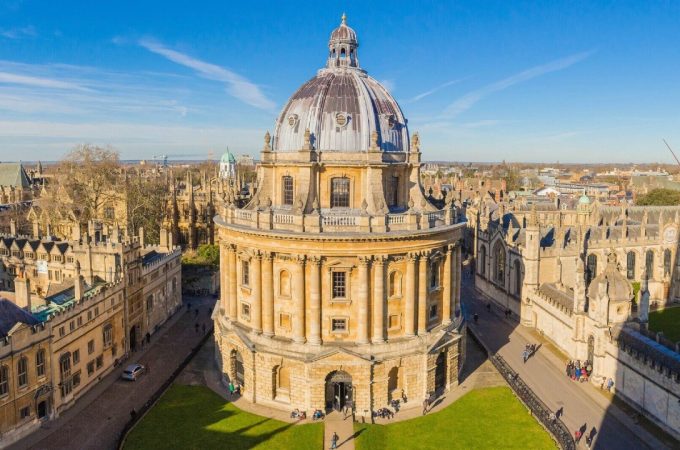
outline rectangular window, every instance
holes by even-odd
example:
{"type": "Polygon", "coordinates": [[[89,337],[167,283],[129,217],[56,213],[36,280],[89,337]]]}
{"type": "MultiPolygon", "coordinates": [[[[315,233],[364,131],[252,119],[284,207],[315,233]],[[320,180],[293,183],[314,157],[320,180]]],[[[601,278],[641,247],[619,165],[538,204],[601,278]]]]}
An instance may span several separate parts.
{"type": "Polygon", "coordinates": [[[331,330],[332,332],[341,333],[347,332],[347,319],[341,318],[335,318],[331,319],[331,330]]]}
{"type": "Polygon", "coordinates": [[[107,324],[106,326],[105,324],[103,331],[103,335],[104,347],[107,348],[111,346],[113,342],[113,328],[111,324],[107,324]]]}
{"type": "Polygon", "coordinates": [[[74,365],[79,363],[80,357],[79,353],[79,349],[73,352],[73,363],[74,365]]]}
{"type": "Polygon", "coordinates": [[[65,329],[63,326],[59,328],[59,334],[62,338],[65,334],[65,329]]]}
{"type": "Polygon", "coordinates": [[[99,355],[96,359],[96,365],[97,369],[101,368],[103,365],[103,355],[99,355]]]}
{"type": "Polygon", "coordinates": [[[394,207],[398,206],[398,198],[399,180],[399,176],[391,176],[388,180],[386,192],[386,199],[389,207],[394,207]]]}
{"type": "Polygon", "coordinates": [[[23,387],[28,384],[28,380],[27,375],[28,368],[27,357],[20,357],[18,364],[18,383],[19,387],[23,387]]]}
{"type": "Polygon", "coordinates": [[[332,298],[337,299],[342,299],[346,298],[346,272],[342,271],[333,271],[332,274],[332,298]]]}
{"type": "Polygon", "coordinates": [[[95,350],[95,345],[94,340],[90,340],[88,343],[88,355],[93,354],[95,350]]]}
{"type": "Polygon", "coordinates": [[[242,303],[241,306],[241,313],[242,317],[246,319],[250,319],[250,305],[246,303],[242,303]]]}
{"type": "Polygon", "coordinates": [[[331,179],[331,208],[340,207],[344,207],[346,208],[350,206],[350,182],[349,178],[341,177],[343,178],[335,178],[331,179]]]}
{"type": "Polygon", "coordinates": [[[73,332],[75,329],[75,321],[71,320],[73,321],[70,321],[69,326],[70,332],[73,332]]]}
{"type": "Polygon", "coordinates": [[[283,205],[293,205],[294,196],[293,181],[293,176],[283,176],[282,179],[283,205]]]}
{"type": "Polygon", "coordinates": [[[45,375],[45,351],[43,350],[39,350],[36,355],[36,371],[38,376],[40,377],[45,375]]]}
{"type": "Polygon", "coordinates": [[[81,380],[80,373],[80,372],[77,373],[73,375],[72,381],[73,387],[75,387],[79,386],[81,380]]]}
{"type": "Polygon", "coordinates": [[[435,305],[431,305],[429,311],[429,317],[430,319],[434,319],[437,318],[438,314],[438,308],[436,304],[435,305]]]}
{"type": "Polygon", "coordinates": [[[79,316],[77,319],[77,326],[82,326],[83,320],[82,321],[82,316],[79,316]]]}
{"type": "Polygon", "coordinates": [[[30,417],[30,406],[27,406],[20,409],[20,418],[23,419],[30,417]]]}
{"type": "Polygon", "coordinates": [[[153,295],[149,295],[147,298],[146,304],[147,312],[151,311],[153,308],[153,295]]]}
{"type": "Polygon", "coordinates": [[[94,361],[91,361],[87,363],[87,371],[88,375],[92,375],[93,374],[95,369],[95,365],[94,361]]]}
{"type": "Polygon", "coordinates": [[[8,385],[9,377],[9,371],[8,367],[4,365],[0,367],[0,396],[3,396],[8,394],[8,390],[9,384],[8,385]]]}
{"type": "Polygon", "coordinates": [[[88,316],[88,320],[89,322],[92,318],[92,311],[88,311],[87,316],[88,316]]]}
{"type": "Polygon", "coordinates": [[[70,353],[65,353],[60,359],[60,369],[61,379],[63,380],[66,378],[70,376],[71,370],[71,357],[70,353]]]}
{"type": "Polygon", "coordinates": [[[69,395],[72,391],[73,387],[72,383],[72,379],[68,379],[62,383],[61,390],[62,397],[65,397],[69,395]]]}
{"type": "Polygon", "coordinates": [[[249,286],[249,261],[242,261],[242,285],[247,286],[249,286]]]}

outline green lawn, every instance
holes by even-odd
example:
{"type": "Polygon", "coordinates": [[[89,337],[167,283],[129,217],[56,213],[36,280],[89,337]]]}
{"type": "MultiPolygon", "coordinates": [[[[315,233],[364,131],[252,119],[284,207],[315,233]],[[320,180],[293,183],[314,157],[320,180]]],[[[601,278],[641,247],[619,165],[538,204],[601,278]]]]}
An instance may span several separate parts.
{"type": "Polygon", "coordinates": [[[209,449],[218,448],[234,450],[241,449],[321,449],[323,438],[323,423],[294,425],[245,412],[226,402],[222,398],[206,387],[198,386],[173,385],[153,408],[130,433],[125,446],[125,450],[172,449],[209,449]]]}
{"type": "Polygon", "coordinates": [[[656,332],[662,331],[667,339],[669,339],[674,342],[680,341],[680,307],[674,307],[652,312],[649,313],[649,329],[656,332]]]}
{"type": "Polygon", "coordinates": [[[355,433],[360,433],[356,439],[356,450],[443,449],[508,449],[512,448],[531,449],[555,449],[556,445],[549,435],[506,386],[473,390],[442,411],[411,420],[385,425],[355,424],[355,433]]]}

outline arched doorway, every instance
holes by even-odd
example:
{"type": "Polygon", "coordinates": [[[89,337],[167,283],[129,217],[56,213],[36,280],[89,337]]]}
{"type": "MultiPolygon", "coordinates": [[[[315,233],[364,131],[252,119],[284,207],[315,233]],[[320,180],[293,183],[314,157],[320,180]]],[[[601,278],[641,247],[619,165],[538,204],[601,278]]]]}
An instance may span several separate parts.
{"type": "Polygon", "coordinates": [[[594,355],[594,336],[590,335],[588,338],[587,345],[587,361],[591,363],[592,364],[593,363],[594,355]]]}
{"type": "Polygon", "coordinates": [[[232,350],[230,355],[231,369],[231,374],[237,383],[244,387],[244,383],[245,384],[243,359],[241,354],[236,350],[232,350]]]}
{"type": "Polygon", "coordinates": [[[352,378],[347,372],[341,371],[333,371],[326,377],[325,394],[325,401],[327,411],[335,410],[340,411],[346,406],[352,409],[353,405],[353,393],[352,378]]]}
{"type": "Polygon", "coordinates": [[[47,403],[44,399],[43,401],[39,402],[37,408],[37,414],[39,419],[44,419],[47,415],[47,403]]]}
{"type": "Polygon", "coordinates": [[[445,352],[441,352],[437,358],[436,362],[435,375],[435,392],[438,393],[446,388],[446,383],[447,375],[446,377],[447,367],[447,361],[445,352]]]}

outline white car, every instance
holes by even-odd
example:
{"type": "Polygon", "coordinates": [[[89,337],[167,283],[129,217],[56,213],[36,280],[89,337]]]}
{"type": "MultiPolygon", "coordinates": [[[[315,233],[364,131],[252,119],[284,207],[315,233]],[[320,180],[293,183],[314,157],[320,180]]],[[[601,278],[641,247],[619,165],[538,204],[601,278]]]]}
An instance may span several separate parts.
{"type": "Polygon", "coordinates": [[[140,364],[131,364],[125,368],[122,374],[122,378],[126,380],[134,381],[145,372],[145,367],[140,364]]]}

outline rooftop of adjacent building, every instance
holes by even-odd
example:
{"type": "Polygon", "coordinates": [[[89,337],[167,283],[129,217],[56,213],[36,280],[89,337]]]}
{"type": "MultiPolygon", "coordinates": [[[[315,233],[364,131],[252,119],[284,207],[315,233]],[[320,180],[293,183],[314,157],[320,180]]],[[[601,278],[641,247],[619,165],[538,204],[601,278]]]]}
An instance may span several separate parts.
{"type": "Polygon", "coordinates": [[[31,186],[31,183],[28,175],[23,166],[20,162],[6,162],[4,163],[0,162],[0,186],[11,186],[17,188],[27,188],[31,186]]]}
{"type": "Polygon", "coordinates": [[[42,321],[37,318],[32,314],[16,305],[15,303],[8,299],[0,295],[0,338],[6,338],[14,327],[18,324],[23,324],[31,326],[40,324],[42,321]]]}

